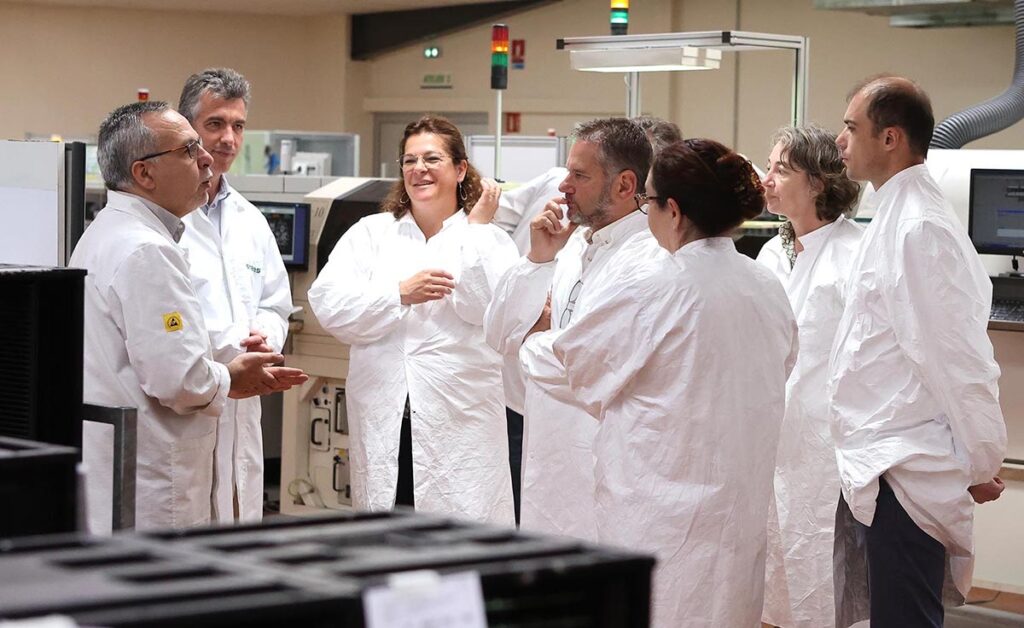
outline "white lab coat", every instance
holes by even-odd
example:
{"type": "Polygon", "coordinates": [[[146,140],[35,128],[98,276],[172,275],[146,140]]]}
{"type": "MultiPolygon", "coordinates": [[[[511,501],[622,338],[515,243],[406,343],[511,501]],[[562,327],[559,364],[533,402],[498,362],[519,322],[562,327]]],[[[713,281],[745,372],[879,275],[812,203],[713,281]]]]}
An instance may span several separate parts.
{"type": "MultiPolygon", "coordinates": [[[[136,529],[196,526],[210,522],[216,426],[231,384],[226,366],[213,361],[209,337],[198,300],[192,287],[186,254],[173,240],[166,226],[136,196],[110,191],[106,207],[83,234],[68,265],[86,269],[84,308],[83,399],[90,404],[137,407],[136,529]],[[181,322],[180,329],[173,325],[172,314],[181,322]]],[[[83,432],[83,454],[87,472],[87,497],[89,529],[100,532],[110,529],[111,486],[93,479],[108,474],[112,464],[98,426],[87,423],[83,432]]]]}
{"type": "MultiPolygon", "coordinates": [[[[281,351],[286,337],[292,304],[289,281],[275,238],[261,212],[233,189],[228,188],[220,207],[220,230],[200,208],[182,219],[187,226],[180,243],[188,251],[193,285],[200,300],[216,361],[226,364],[243,352],[238,342],[248,337],[251,328],[258,329],[267,335],[267,344],[277,352],[281,351]]],[[[263,450],[260,397],[228,401],[218,422],[214,507],[216,520],[223,523],[234,522],[233,497],[237,490],[240,521],[261,521],[263,508],[263,450]]],[[[222,178],[222,186],[227,186],[226,178],[222,178]]]]}
{"type": "Polygon", "coordinates": [[[598,533],[600,542],[655,554],[659,562],[654,576],[653,625],[660,628],[695,626],[759,627],[763,602],[766,529],[778,437],[784,410],[786,380],[797,357],[797,327],[783,288],[768,270],[737,252],[730,238],[707,238],[685,245],[673,255],[659,248],[642,261],[620,267],[616,278],[588,297],[588,304],[580,319],[556,336],[553,353],[564,366],[570,390],[600,423],[594,445],[598,533]]]}
{"type": "Polygon", "coordinates": [[[832,561],[836,506],[840,488],[826,392],[828,356],[843,309],[846,280],[864,228],[840,215],[837,220],[799,238],[803,248],[792,268],[778,235],[763,246],[757,259],[777,276],[785,288],[799,327],[800,354],[787,384],[786,409],[779,442],[774,483],[775,498],[769,509],[764,622],[787,628],[827,628],[835,625],[835,615],[832,561]]]}
{"type": "Polygon", "coordinates": [[[484,321],[488,343],[504,354],[519,355],[526,378],[520,527],[525,530],[570,536],[593,541],[597,536],[594,512],[593,440],[598,424],[575,400],[565,385],[564,378],[546,378],[551,369],[562,371],[550,350],[550,332],[534,334],[524,343],[526,334],[536,321],[550,291],[552,332],[561,329],[561,320],[575,285],[582,280],[570,326],[586,303],[588,294],[606,281],[612,269],[626,260],[634,249],[628,245],[631,241],[652,240],[645,215],[637,211],[594,233],[588,245],[584,228],[577,230],[552,262],[538,266],[524,257],[501,279],[484,321]]]}
{"type": "Polygon", "coordinates": [[[512,526],[514,518],[500,355],[484,343],[482,317],[499,277],[516,259],[516,250],[508,236],[494,225],[471,225],[461,210],[445,221],[441,231],[427,241],[410,213],[397,221],[390,213],[365,217],[344,234],[309,292],[310,305],[323,327],[351,348],[346,393],[350,430],[353,503],[357,509],[388,510],[394,506],[401,421],[407,394],[412,412],[412,455],[416,509],[512,526]],[[456,287],[450,297],[411,306],[401,305],[398,283],[424,269],[441,268],[453,274],[456,287]]]}
{"type": "Polygon", "coordinates": [[[1006,447],[1006,433],[998,399],[998,369],[987,332],[992,286],[975,250],[924,164],[898,172],[876,191],[877,213],[867,229],[851,268],[847,301],[829,361],[830,410],[843,495],[855,520],[870,526],[874,515],[879,476],[884,474],[901,506],[923,531],[943,543],[950,558],[951,575],[961,594],[970,588],[973,561],[973,503],[967,487],[989,481],[998,472],[1006,447]]]}
{"type": "MultiPolygon", "coordinates": [[[[528,255],[531,243],[530,223],[543,209],[547,202],[562,195],[558,188],[569,172],[563,167],[554,167],[545,173],[511,190],[504,191],[499,199],[499,206],[492,222],[508,233],[518,248],[520,255],[528,255]]],[[[520,414],[524,414],[525,410],[526,380],[521,368],[517,350],[504,353],[503,381],[507,406],[520,414]]]]}

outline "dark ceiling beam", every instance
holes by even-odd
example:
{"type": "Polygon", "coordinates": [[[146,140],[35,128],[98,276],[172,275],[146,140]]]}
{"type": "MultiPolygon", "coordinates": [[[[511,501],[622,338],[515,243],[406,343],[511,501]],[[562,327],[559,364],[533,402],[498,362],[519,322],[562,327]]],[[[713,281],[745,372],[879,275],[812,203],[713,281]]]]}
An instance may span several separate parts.
{"type": "Polygon", "coordinates": [[[351,59],[356,60],[366,60],[417,42],[426,42],[446,34],[494,21],[499,18],[555,2],[560,0],[516,0],[514,1],[489,2],[422,9],[358,14],[351,15],[351,59]]]}

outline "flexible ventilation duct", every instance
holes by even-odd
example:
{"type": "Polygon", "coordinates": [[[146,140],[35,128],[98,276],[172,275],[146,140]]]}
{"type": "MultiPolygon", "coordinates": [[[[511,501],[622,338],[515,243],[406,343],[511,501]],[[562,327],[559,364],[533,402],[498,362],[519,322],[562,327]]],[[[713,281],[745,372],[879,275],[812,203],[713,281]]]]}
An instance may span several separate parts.
{"type": "Polygon", "coordinates": [[[952,115],[936,126],[930,146],[934,148],[947,149],[958,149],[972,141],[995,133],[1012,125],[1024,117],[1024,0],[1015,0],[1014,11],[1015,35],[1015,65],[1012,82],[1008,89],[996,97],[952,115]]]}

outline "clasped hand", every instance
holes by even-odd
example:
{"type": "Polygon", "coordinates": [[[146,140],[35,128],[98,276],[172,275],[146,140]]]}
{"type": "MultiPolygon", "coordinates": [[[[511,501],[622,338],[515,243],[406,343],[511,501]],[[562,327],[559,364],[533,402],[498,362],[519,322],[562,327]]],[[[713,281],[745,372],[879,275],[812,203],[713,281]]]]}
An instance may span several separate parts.
{"type": "Polygon", "coordinates": [[[402,305],[412,305],[440,299],[450,294],[455,287],[454,278],[450,273],[439,269],[426,269],[399,283],[401,301],[402,305]]]}

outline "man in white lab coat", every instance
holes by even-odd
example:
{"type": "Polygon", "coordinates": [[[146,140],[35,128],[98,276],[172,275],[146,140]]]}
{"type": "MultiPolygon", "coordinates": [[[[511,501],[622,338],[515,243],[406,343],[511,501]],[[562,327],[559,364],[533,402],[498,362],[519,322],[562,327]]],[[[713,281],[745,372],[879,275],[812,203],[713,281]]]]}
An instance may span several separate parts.
{"type": "MultiPolygon", "coordinates": [[[[187,78],[177,107],[200,136],[213,158],[209,201],[184,219],[187,227],[180,244],[188,250],[193,283],[201,303],[216,361],[225,363],[244,352],[280,352],[285,342],[292,305],[290,286],[275,237],[262,213],[229,185],[226,176],[241,146],[250,100],[250,85],[242,75],[228,68],[210,68],[187,78]]],[[[218,424],[214,502],[216,520],[222,523],[262,520],[264,469],[260,399],[253,398],[227,402],[218,424]]]]}
{"type": "MultiPolygon", "coordinates": [[[[82,236],[68,265],[88,270],[85,282],[83,398],[89,403],[138,408],[135,527],[143,529],[200,525],[210,522],[216,423],[228,397],[237,399],[286,389],[306,379],[300,370],[270,366],[284,359],[276,353],[244,354],[224,365],[214,361],[202,311],[190,280],[187,255],[177,244],[185,228],[182,218],[206,201],[210,184],[212,159],[187,121],[162,101],[121,106],[104,121],[99,131],[98,158],[108,193],[108,204],[82,236]]],[[[109,445],[98,425],[87,423],[83,433],[83,458],[87,471],[87,513],[91,532],[109,531],[111,495],[109,445]]]]}
{"type": "Polygon", "coordinates": [[[972,526],[974,503],[997,498],[1003,487],[996,476],[1005,452],[1006,433],[998,398],[999,371],[986,330],[991,302],[991,283],[965,231],[924,164],[934,124],[929,98],[917,84],[900,77],[883,77],[870,80],[853,91],[837,141],[850,178],[870,182],[876,191],[877,211],[853,260],[845,304],[829,362],[830,407],[842,492],[836,524],[836,563],[837,625],[846,626],[865,617],[864,593],[868,592],[871,627],[943,625],[943,580],[948,574],[962,595],[970,588],[973,562],[972,526]]]}
{"type": "MultiPolygon", "coordinates": [[[[567,169],[561,166],[552,168],[518,187],[503,193],[499,200],[499,206],[492,223],[509,233],[522,255],[526,255],[530,252],[531,222],[545,207],[548,201],[561,195],[559,187],[569,174],[567,169]]],[[[513,475],[513,485],[516,502],[517,522],[520,510],[520,492],[524,405],[525,401],[525,379],[519,364],[518,352],[512,351],[505,354],[505,365],[503,369],[503,380],[508,411],[510,447],[510,464],[513,475]]],[[[642,128],[650,141],[655,155],[664,147],[682,139],[681,131],[676,124],[659,118],[644,115],[631,119],[642,128]]]]}
{"type": "Polygon", "coordinates": [[[567,163],[568,173],[558,188],[563,196],[550,200],[546,207],[559,216],[567,217],[570,224],[558,238],[533,242],[531,250],[501,279],[483,321],[489,345],[506,355],[519,355],[526,376],[521,523],[522,529],[566,535],[592,540],[596,539],[592,445],[598,422],[578,404],[566,386],[550,387],[543,381],[546,369],[562,370],[546,341],[523,345],[530,332],[564,329],[572,322],[573,312],[614,265],[613,259],[634,236],[650,238],[645,215],[639,211],[638,194],[642,189],[652,157],[651,145],[642,127],[624,117],[589,121],[577,126],[567,163]],[[550,294],[549,315],[543,314],[550,294]]]}

